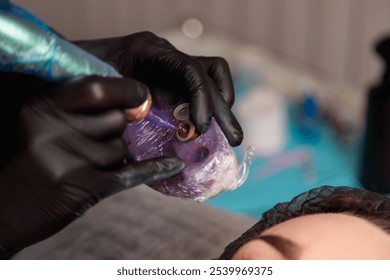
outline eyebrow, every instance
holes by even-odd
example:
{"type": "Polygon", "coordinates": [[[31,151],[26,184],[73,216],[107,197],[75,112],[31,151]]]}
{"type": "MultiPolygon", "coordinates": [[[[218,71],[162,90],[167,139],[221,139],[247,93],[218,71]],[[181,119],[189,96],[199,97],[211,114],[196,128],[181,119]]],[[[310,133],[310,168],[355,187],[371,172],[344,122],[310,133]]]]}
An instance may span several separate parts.
{"type": "Polygon", "coordinates": [[[301,248],[300,246],[291,240],[277,235],[262,235],[264,236],[259,236],[253,239],[256,240],[260,240],[265,242],[279,252],[285,259],[290,260],[297,259],[298,255],[300,254],[301,248]]]}

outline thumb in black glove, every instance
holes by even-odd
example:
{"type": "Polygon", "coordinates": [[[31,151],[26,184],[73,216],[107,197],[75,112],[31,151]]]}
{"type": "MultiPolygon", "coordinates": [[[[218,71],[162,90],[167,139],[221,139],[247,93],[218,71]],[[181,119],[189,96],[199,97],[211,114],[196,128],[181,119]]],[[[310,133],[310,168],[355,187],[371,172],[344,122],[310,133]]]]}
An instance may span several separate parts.
{"type": "Polygon", "coordinates": [[[145,101],[148,91],[145,85],[130,79],[113,79],[90,77],[85,79],[59,86],[55,91],[44,97],[32,99],[26,103],[22,109],[18,128],[23,141],[18,153],[2,168],[0,175],[0,257],[4,258],[32,244],[47,238],[63,228],[102,199],[119,191],[147,182],[172,176],[183,168],[183,164],[178,158],[163,158],[134,163],[122,164],[128,149],[121,138],[126,123],[123,109],[137,107],[145,101]]]}

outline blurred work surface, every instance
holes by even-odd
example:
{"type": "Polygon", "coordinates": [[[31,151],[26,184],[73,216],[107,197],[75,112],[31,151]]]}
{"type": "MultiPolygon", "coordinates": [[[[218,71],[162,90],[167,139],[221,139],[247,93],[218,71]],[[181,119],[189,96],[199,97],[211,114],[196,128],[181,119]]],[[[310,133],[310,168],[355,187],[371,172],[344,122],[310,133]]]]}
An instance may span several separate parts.
{"type": "Polygon", "coordinates": [[[364,89],[360,89],[329,77],[314,73],[303,67],[280,59],[276,56],[260,48],[215,35],[200,33],[195,36],[187,36],[181,31],[174,31],[161,34],[180,50],[196,55],[221,56],[227,59],[231,67],[236,89],[236,101],[233,109],[243,127],[245,135],[245,143],[237,149],[238,156],[245,146],[251,144],[256,148],[248,179],[243,185],[234,191],[225,192],[205,203],[236,213],[259,217],[262,213],[280,202],[289,201],[295,196],[309,189],[324,185],[361,187],[357,178],[360,162],[361,146],[364,124],[365,98],[364,89]]]}

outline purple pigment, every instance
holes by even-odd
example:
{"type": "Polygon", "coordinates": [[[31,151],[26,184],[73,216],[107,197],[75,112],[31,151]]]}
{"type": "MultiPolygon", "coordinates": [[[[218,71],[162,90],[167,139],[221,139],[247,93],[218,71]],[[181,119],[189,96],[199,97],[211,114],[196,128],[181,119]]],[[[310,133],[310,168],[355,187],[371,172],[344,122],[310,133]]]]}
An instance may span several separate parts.
{"type": "MultiPolygon", "coordinates": [[[[158,191],[168,195],[184,198],[192,198],[199,201],[202,201],[216,195],[223,190],[235,187],[234,182],[236,178],[238,169],[237,163],[235,155],[226,138],[213,117],[210,127],[206,132],[195,139],[184,142],[177,139],[176,134],[176,130],[169,128],[161,127],[146,119],[139,122],[128,124],[124,133],[123,137],[127,144],[130,157],[136,161],[140,161],[153,158],[171,156],[175,156],[183,160],[185,164],[185,168],[181,173],[170,178],[149,183],[148,185],[158,191]]],[[[175,120],[173,116],[173,112],[176,107],[187,101],[171,93],[159,89],[153,91],[153,106],[166,115],[170,117],[171,123],[178,125],[179,121],[175,120]]]]}

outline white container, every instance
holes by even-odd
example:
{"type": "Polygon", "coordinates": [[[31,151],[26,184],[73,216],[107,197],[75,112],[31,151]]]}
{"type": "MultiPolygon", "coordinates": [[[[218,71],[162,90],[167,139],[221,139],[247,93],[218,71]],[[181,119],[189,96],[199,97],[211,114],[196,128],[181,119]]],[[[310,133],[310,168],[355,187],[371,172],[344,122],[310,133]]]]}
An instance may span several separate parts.
{"type": "Polygon", "coordinates": [[[255,147],[255,155],[263,157],[270,156],[281,151],[286,143],[287,131],[287,121],[285,101],[285,97],[271,88],[256,86],[248,90],[236,105],[237,115],[239,121],[244,131],[244,145],[251,145],[255,147]]]}

